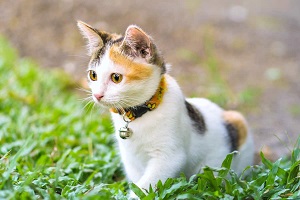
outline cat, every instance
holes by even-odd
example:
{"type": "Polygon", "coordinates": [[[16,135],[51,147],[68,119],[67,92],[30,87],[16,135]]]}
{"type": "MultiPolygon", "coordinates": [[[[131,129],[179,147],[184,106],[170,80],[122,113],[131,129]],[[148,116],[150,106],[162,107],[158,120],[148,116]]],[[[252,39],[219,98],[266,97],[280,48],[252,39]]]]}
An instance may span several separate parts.
{"type": "Polygon", "coordinates": [[[88,54],[91,58],[88,67],[88,82],[92,92],[92,98],[99,105],[110,109],[111,115],[116,132],[117,142],[127,178],[141,188],[148,189],[150,185],[154,186],[159,180],[165,181],[169,177],[178,177],[182,172],[188,177],[200,172],[204,166],[219,167],[228,153],[235,151],[239,152],[234,158],[232,167],[237,173],[241,173],[247,165],[252,165],[254,153],[253,141],[246,121],[242,114],[236,111],[226,111],[207,99],[201,98],[185,98],[176,80],[168,74],[169,67],[151,37],[139,27],[131,24],[127,29],[124,36],[113,34],[98,30],[83,22],[78,21],[78,27],[82,34],[87,40],[88,54]]]}

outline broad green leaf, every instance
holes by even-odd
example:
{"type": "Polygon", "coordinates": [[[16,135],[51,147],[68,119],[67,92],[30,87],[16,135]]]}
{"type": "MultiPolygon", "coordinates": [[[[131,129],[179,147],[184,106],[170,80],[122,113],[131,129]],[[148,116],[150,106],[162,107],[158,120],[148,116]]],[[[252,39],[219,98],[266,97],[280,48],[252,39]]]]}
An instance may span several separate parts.
{"type": "Polygon", "coordinates": [[[260,152],[260,156],[263,164],[268,168],[271,169],[273,165],[271,161],[265,158],[264,154],[262,153],[264,152],[260,152]]]}
{"type": "Polygon", "coordinates": [[[236,151],[231,152],[233,153],[228,154],[222,163],[222,165],[221,166],[227,169],[230,169],[233,158],[238,152],[236,151]]]}
{"type": "Polygon", "coordinates": [[[299,170],[300,172],[299,168],[300,170],[300,160],[299,160],[293,164],[290,168],[290,169],[287,180],[288,182],[289,183],[298,176],[298,180],[300,175],[300,174],[299,170]]]}
{"type": "Polygon", "coordinates": [[[130,188],[138,197],[142,199],[142,198],[146,197],[145,193],[141,190],[143,189],[141,189],[136,185],[133,183],[132,183],[128,186],[130,186],[130,188]]]}

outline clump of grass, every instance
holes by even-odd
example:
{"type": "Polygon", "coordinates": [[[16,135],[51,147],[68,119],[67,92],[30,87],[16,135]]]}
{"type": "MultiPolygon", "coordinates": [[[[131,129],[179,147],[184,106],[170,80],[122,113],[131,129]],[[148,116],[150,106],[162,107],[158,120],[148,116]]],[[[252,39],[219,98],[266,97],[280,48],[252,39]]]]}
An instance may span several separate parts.
{"type": "Polygon", "coordinates": [[[61,71],[49,71],[40,68],[30,60],[18,58],[16,53],[3,38],[0,38],[0,159],[0,198],[13,199],[17,198],[24,199],[59,199],[63,198],[99,196],[109,197],[113,196],[120,190],[124,191],[124,183],[114,184],[115,180],[123,179],[120,164],[120,160],[116,153],[113,142],[111,126],[109,120],[100,116],[98,112],[87,113],[83,110],[84,104],[79,101],[80,97],[74,95],[72,78],[61,71]]]}
{"type": "Polygon", "coordinates": [[[293,151],[290,159],[280,159],[273,163],[264,157],[263,153],[261,153],[262,165],[250,166],[244,170],[244,174],[246,172],[250,174],[246,177],[243,175],[239,176],[233,171],[230,168],[234,153],[228,154],[220,168],[215,168],[205,167],[202,173],[193,176],[189,179],[186,179],[183,174],[180,178],[173,179],[169,179],[164,183],[158,181],[157,189],[150,188],[145,195],[142,190],[136,186],[132,184],[131,188],[142,200],[159,199],[229,199],[297,199],[300,195],[300,174],[299,170],[300,166],[300,137],[293,151]]]}
{"type": "Polygon", "coordinates": [[[171,178],[164,182],[159,181],[156,187],[150,187],[146,192],[133,184],[125,182],[119,157],[115,149],[110,121],[96,112],[86,113],[83,109],[84,105],[78,101],[79,97],[73,92],[74,84],[69,76],[60,71],[51,71],[43,70],[27,59],[20,59],[15,52],[4,39],[0,37],[0,175],[0,199],[127,199],[126,195],[129,188],[143,200],[158,199],[291,199],[299,197],[300,177],[299,171],[300,157],[300,138],[289,159],[280,159],[273,163],[267,159],[261,154],[263,164],[259,166],[253,166],[246,169],[250,174],[247,178],[237,176],[230,168],[233,153],[228,155],[220,168],[204,168],[203,172],[187,179],[183,175],[178,178],[171,178]]]}

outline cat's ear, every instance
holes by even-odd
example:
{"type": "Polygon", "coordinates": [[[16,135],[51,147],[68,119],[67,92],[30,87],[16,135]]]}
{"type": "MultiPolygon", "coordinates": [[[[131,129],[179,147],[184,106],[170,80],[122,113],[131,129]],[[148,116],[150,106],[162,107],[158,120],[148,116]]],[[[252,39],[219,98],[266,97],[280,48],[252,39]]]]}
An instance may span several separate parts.
{"type": "Polygon", "coordinates": [[[123,45],[124,45],[130,48],[130,49],[129,53],[132,55],[137,57],[138,56],[143,58],[147,58],[152,55],[151,48],[151,39],[142,29],[135,25],[130,25],[127,29],[125,33],[125,36],[123,41],[123,45]]]}
{"type": "Polygon", "coordinates": [[[83,36],[88,40],[87,45],[88,51],[88,55],[91,55],[94,51],[103,47],[104,45],[104,44],[99,32],[96,29],[89,25],[81,21],[78,21],[77,24],[78,27],[83,36]]]}

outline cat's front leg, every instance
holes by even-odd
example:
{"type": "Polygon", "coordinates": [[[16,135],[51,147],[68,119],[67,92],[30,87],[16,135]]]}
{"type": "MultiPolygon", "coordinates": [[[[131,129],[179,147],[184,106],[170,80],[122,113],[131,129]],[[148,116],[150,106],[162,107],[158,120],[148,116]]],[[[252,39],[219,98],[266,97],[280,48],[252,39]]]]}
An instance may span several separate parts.
{"type": "Polygon", "coordinates": [[[150,186],[155,187],[155,185],[160,179],[163,183],[167,178],[177,177],[181,174],[180,173],[184,171],[184,169],[186,162],[186,156],[184,152],[182,151],[183,152],[175,151],[177,152],[173,152],[168,156],[164,155],[160,157],[157,157],[150,159],[147,165],[146,169],[140,180],[135,184],[139,187],[144,190],[148,190],[150,186]]]}

